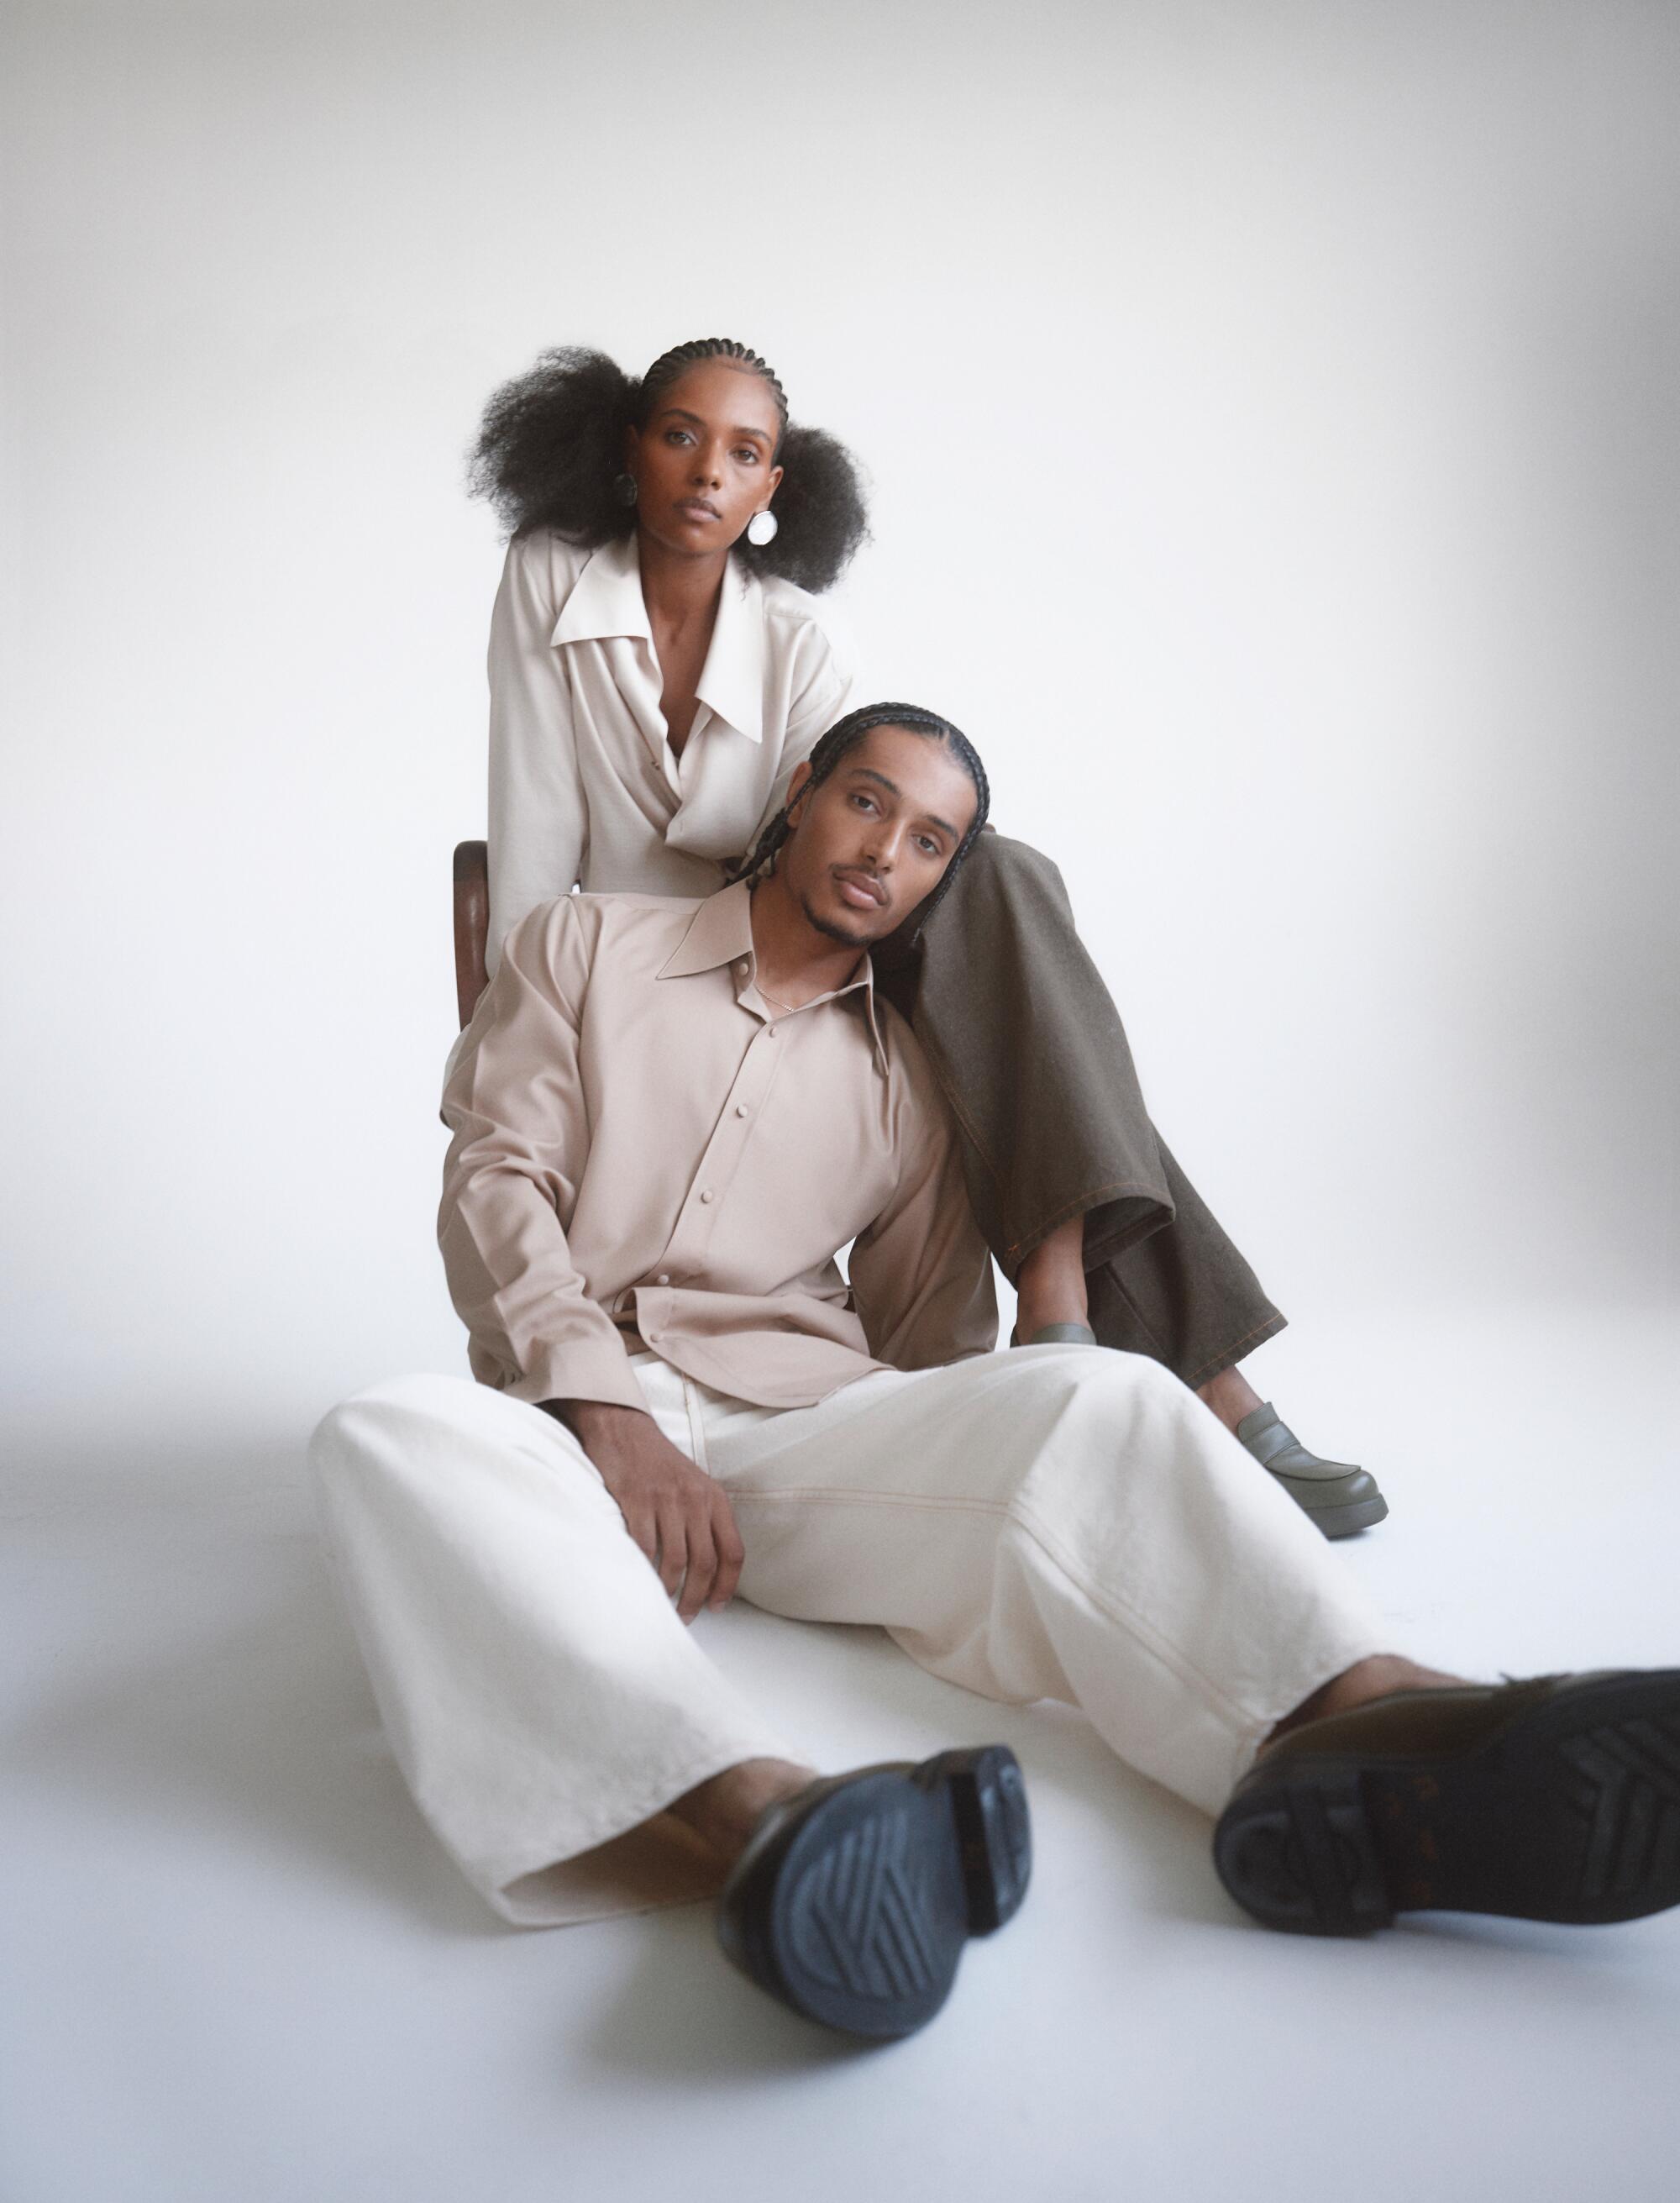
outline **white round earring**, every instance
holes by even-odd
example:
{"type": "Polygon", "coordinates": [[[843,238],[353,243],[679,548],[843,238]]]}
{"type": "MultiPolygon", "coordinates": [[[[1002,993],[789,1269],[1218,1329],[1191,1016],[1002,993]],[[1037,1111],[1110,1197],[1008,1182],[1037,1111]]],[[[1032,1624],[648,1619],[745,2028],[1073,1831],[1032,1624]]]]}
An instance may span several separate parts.
{"type": "Polygon", "coordinates": [[[746,533],[748,541],[755,546],[761,547],[769,543],[778,533],[779,523],[775,515],[767,509],[755,514],[749,522],[746,533]]]}

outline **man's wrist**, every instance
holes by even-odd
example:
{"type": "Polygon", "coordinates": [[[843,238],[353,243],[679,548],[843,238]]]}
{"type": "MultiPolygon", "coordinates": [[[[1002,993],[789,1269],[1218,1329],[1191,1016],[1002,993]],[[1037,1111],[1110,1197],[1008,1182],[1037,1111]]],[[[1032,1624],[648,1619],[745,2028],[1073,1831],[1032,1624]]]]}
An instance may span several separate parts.
{"type": "Polygon", "coordinates": [[[569,1429],[587,1447],[590,1435],[623,1428],[625,1418],[647,1419],[647,1409],[614,1403],[587,1399],[559,1398],[537,1402],[539,1408],[569,1429]]]}

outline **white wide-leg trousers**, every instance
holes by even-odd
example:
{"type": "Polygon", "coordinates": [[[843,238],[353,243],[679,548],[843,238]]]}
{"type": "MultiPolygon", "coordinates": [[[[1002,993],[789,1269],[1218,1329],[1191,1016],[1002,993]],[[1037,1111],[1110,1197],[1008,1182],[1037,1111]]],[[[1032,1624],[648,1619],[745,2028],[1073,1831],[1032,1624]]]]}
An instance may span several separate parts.
{"type": "MultiPolygon", "coordinates": [[[[1393,1642],[1315,1529],[1194,1396],[1153,1360],[1102,1349],[1045,1345],[920,1373],[877,1372],[810,1409],[767,1410],[716,1394],[646,1354],[632,1364],[659,1427],[727,1489],[746,1547],[741,1595],[782,1616],[881,1626],[927,1670],[996,1700],[1076,1703],[1123,1759],[1211,1813],[1218,1810],[1272,1724],[1333,1675],[1393,1642]]],[[[361,1393],[325,1418],[312,1448],[329,1545],[396,1757],[421,1808],[469,1879],[507,1919],[550,1924],[700,1894],[717,1880],[708,1854],[663,1808],[697,1783],[749,1757],[802,1757],[721,1674],[681,1621],[579,1443],[542,1411],[463,1379],[420,1375],[361,1393]]]]}

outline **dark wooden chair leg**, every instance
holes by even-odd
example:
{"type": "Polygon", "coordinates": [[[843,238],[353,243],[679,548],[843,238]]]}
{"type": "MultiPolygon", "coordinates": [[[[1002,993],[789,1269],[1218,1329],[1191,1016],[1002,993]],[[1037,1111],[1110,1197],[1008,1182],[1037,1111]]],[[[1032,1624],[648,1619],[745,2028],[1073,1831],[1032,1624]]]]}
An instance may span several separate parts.
{"type": "Polygon", "coordinates": [[[456,981],[459,1023],[464,1028],[488,982],[486,965],[488,924],[487,843],[482,840],[461,842],[453,852],[453,918],[456,981]]]}

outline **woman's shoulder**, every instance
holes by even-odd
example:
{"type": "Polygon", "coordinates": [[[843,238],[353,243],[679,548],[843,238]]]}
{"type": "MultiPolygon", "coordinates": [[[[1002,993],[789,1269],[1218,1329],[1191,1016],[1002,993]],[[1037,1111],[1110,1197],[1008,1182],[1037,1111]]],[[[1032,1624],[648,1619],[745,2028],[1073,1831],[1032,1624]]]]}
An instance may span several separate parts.
{"type": "Polygon", "coordinates": [[[822,668],[833,664],[844,679],[856,659],[851,631],[837,609],[779,576],[755,576],[760,595],[765,632],[778,662],[791,665],[799,678],[819,678],[822,668]]]}
{"type": "Polygon", "coordinates": [[[762,572],[754,576],[758,585],[765,621],[790,627],[811,627],[826,631],[830,623],[827,607],[816,597],[784,577],[762,572]]]}
{"type": "Polygon", "coordinates": [[[516,611],[527,640],[559,642],[629,631],[618,623],[626,614],[626,592],[640,598],[634,540],[593,545],[544,527],[515,536],[508,545],[499,605],[516,611]]]}
{"type": "Polygon", "coordinates": [[[514,535],[508,543],[505,561],[508,570],[540,575],[561,596],[567,593],[595,554],[596,546],[571,539],[550,528],[536,528],[514,535]]]}

